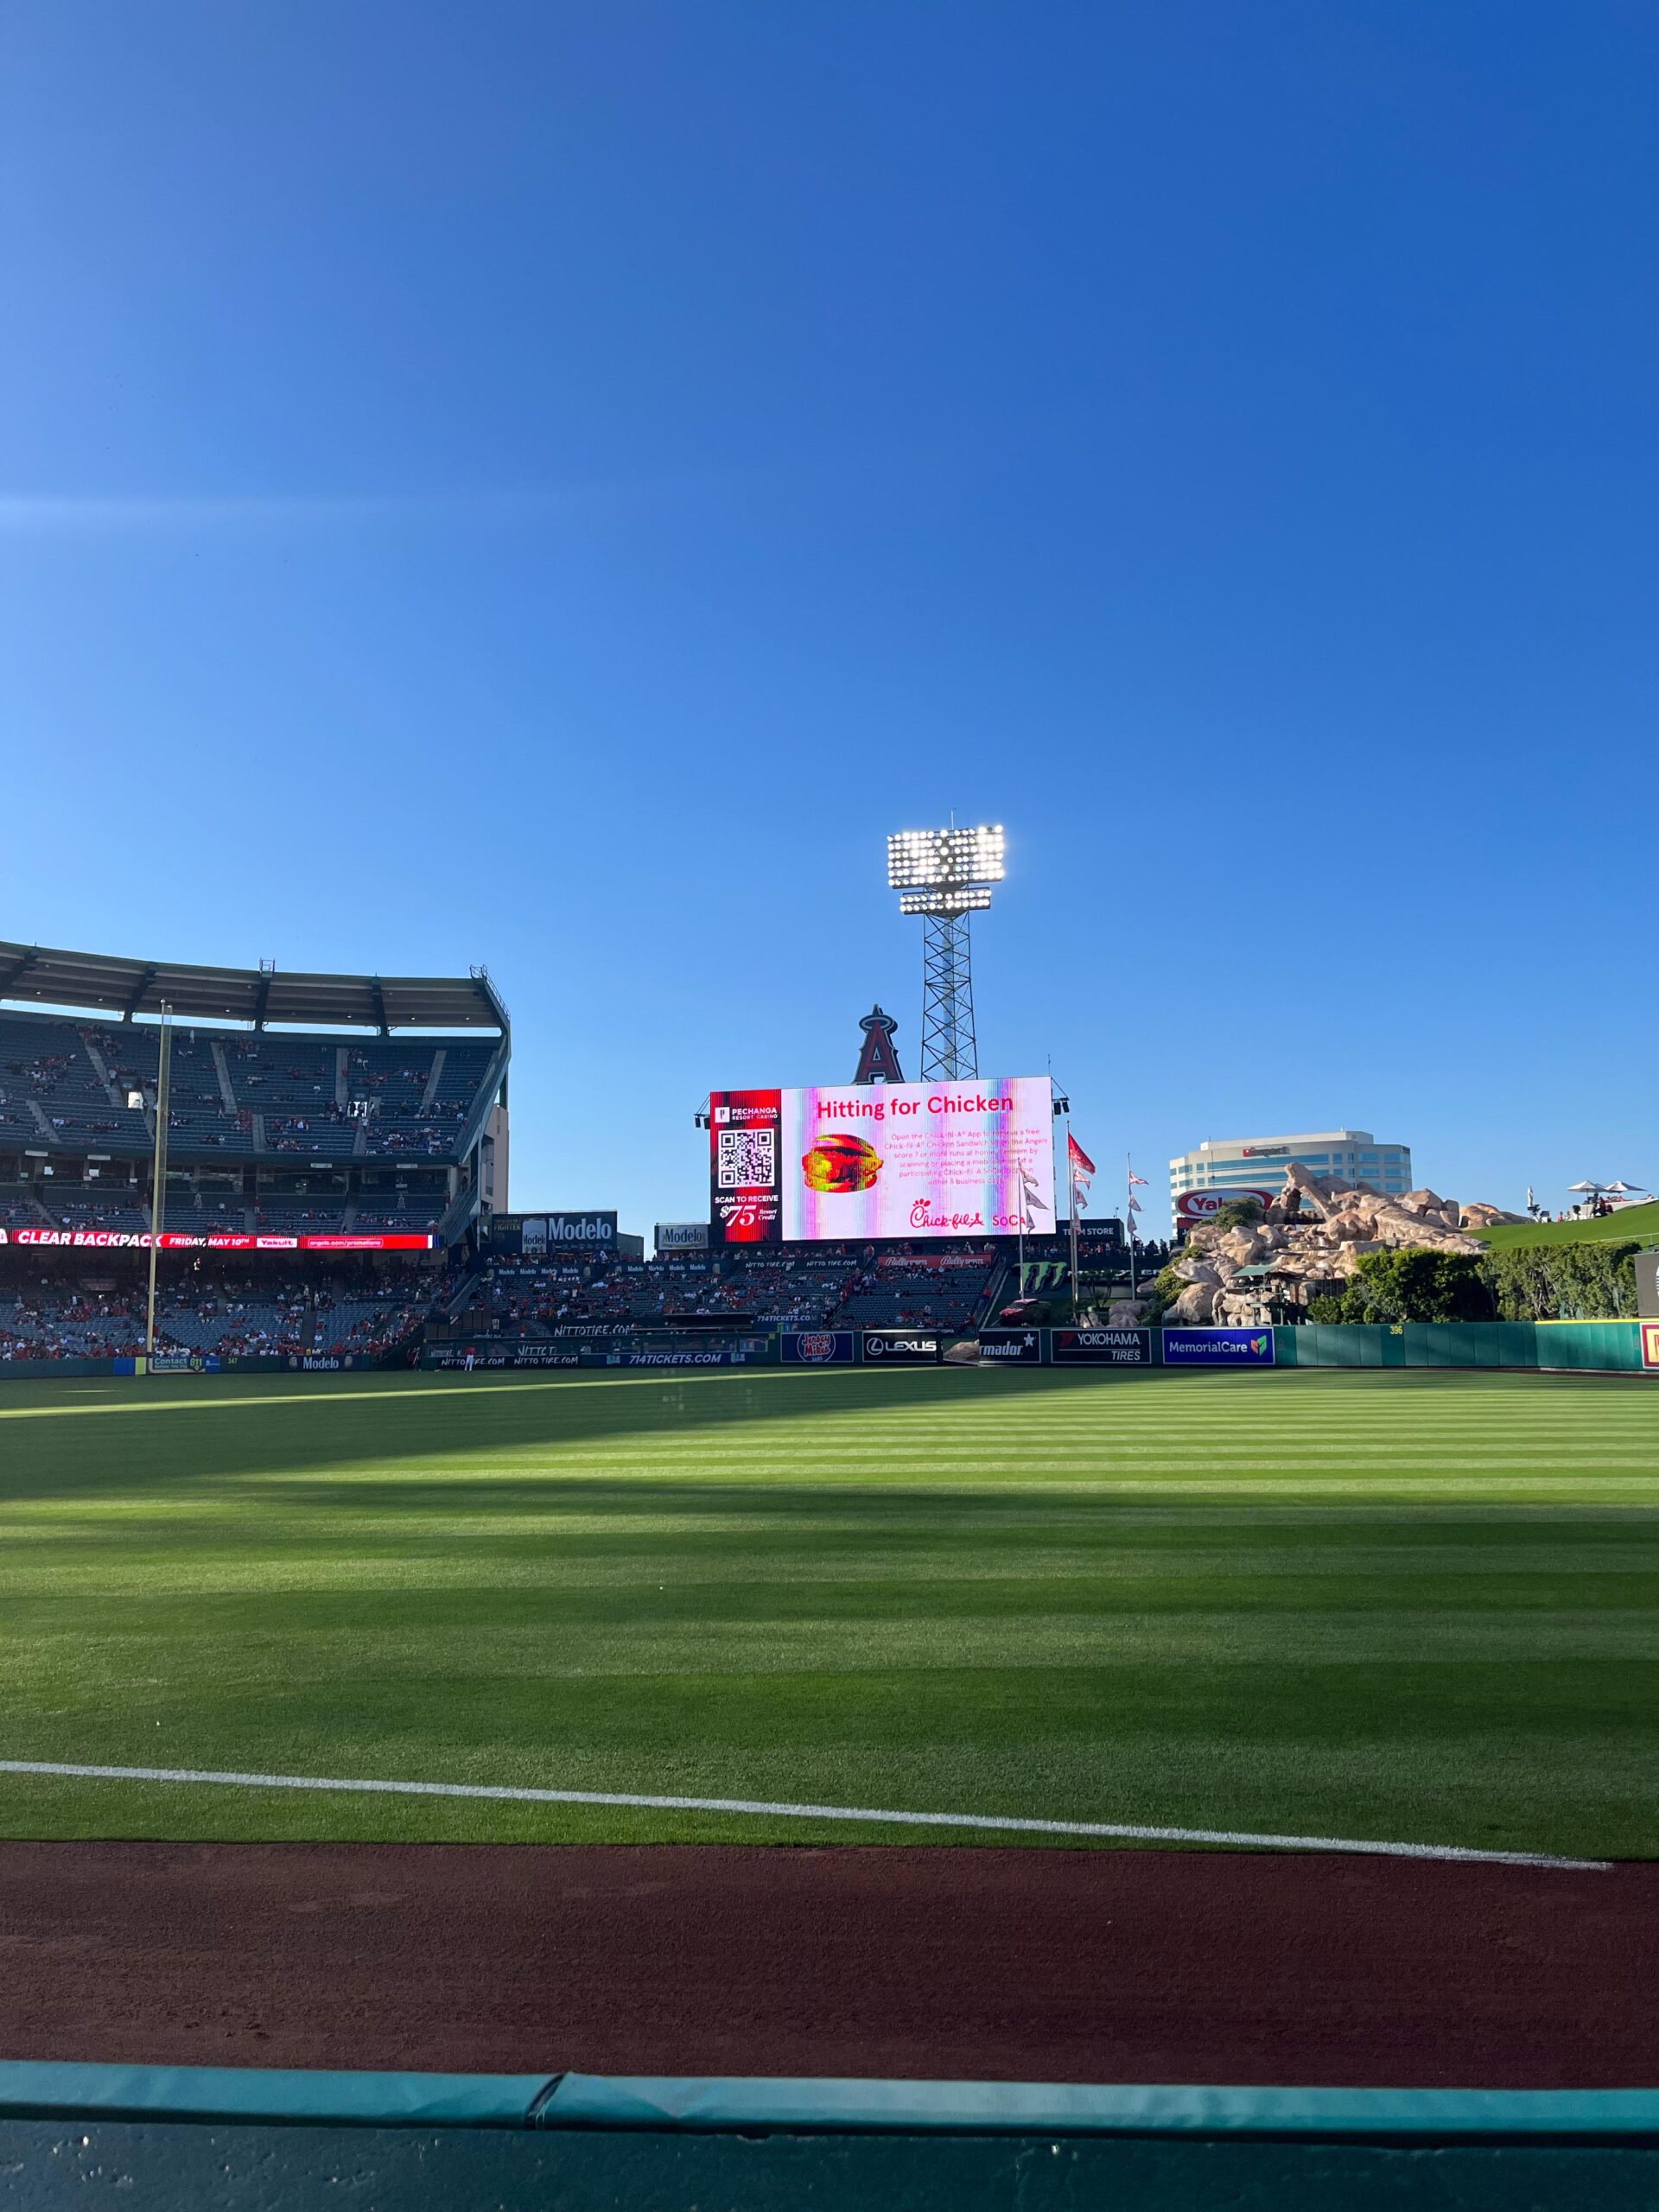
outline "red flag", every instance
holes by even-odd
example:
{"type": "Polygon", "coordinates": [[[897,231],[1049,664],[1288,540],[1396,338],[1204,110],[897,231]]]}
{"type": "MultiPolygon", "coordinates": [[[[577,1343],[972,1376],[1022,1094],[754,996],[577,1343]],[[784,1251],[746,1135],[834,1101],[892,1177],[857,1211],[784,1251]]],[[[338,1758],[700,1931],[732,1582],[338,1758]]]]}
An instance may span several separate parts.
{"type": "Polygon", "coordinates": [[[1068,1131],[1068,1161],[1072,1175],[1081,1174],[1091,1177],[1096,1172],[1095,1164],[1083,1150],[1074,1137],[1068,1131]]]}

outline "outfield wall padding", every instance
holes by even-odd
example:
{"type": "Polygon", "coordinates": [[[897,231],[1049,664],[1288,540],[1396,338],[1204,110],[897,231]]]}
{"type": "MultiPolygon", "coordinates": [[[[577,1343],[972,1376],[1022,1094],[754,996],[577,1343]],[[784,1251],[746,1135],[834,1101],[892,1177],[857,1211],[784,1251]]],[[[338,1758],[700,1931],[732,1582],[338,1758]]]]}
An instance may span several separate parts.
{"type": "Polygon", "coordinates": [[[0,2062],[0,2120],[161,2120],[181,2123],[543,2129],[601,2127],[664,2131],[1099,2133],[1433,2142],[1554,2139],[1659,2141],[1659,2091],[1643,2089],[1542,2091],[1056,2084],[835,2078],[601,2076],[576,2073],[505,2075],[107,2065],[51,2062],[0,2062]]]}
{"type": "Polygon", "coordinates": [[[138,2212],[302,2212],[347,2202],[426,2212],[500,2212],[503,2205],[557,2205],[562,2212],[683,2212],[699,2204],[745,2212],[805,2202],[830,2212],[1076,2212],[1083,2203],[1134,2205],[1139,2212],[1480,2212],[1649,2211],[1659,2200],[1659,2093],[1640,2090],[1556,2092],[1411,2091],[861,2081],[341,2073],[0,2063],[0,2161],[8,2201],[30,2212],[71,2212],[108,2199],[138,2212]]]}
{"type": "Polygon", "coordinates": [[[1310,1324],[1274,1329],[1276,1360],[1283,1367],[1440,1367],[1533,1370],[1541,1371],[1643,1371],[1642,1331],[1636,1319],[1576,1322],[1511,1322],[1376,1325],[1363,1324],[1310,1324]]]}

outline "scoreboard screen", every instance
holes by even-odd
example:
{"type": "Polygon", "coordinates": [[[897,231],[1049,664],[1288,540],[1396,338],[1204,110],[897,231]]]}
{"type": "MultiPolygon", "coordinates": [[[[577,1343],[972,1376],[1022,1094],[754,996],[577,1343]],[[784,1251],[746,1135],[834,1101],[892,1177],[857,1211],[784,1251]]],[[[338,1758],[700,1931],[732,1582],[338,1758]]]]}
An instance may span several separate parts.
{"type": "Polygon", "coordinates": [[[710,1236],[716,1244],[1039,1233],[1055,1228],[1052,1085],[1046,1077],[933,1083],[716,1091],[710,1098],[710,1236]]]}

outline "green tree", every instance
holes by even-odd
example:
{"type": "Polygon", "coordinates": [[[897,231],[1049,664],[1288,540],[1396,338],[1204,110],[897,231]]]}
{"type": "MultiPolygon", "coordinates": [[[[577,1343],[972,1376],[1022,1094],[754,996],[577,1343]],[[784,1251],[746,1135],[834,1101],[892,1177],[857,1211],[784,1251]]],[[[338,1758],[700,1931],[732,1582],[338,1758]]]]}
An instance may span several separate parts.
{"type": "Polygon", "coordinates": [[[1640,1246],[1630,1243],[1519,1244],[1492,1252],[1485,1262],[1500,1318],[1516,1319],[1592,1319],[1630,1318],[1637,1313],[1634,1258],[1640,1246]]]}
{"type": "Polygon", "coordinates": [[[1340,1294],[1319,1297],[1310,1302],[1309,1317],[1316,1320],[1376,1323],[1483,1321],[1493,1319],[1493,1297],[1482,1256],[1412,1249],[1364,1254],[1359,1258],[1357,1271],[1340,1294]]]}

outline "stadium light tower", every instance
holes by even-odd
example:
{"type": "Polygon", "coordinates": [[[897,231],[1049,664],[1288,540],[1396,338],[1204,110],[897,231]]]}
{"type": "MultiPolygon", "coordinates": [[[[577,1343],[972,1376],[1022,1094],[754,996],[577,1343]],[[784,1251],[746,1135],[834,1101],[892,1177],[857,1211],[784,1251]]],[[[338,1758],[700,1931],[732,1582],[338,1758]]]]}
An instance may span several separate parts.
{"type": "Polygon", "coordinates": [[[900,893],[901,913],[924,920],[924,992],[920,1075],[923,1081],[973,1078],[978,1076],[968,916],[991,906],[990,886],[1005,879],[1005,835],[1001,826],[946,829],[899,833],[888,837],[889,887],[900,893]]]}

